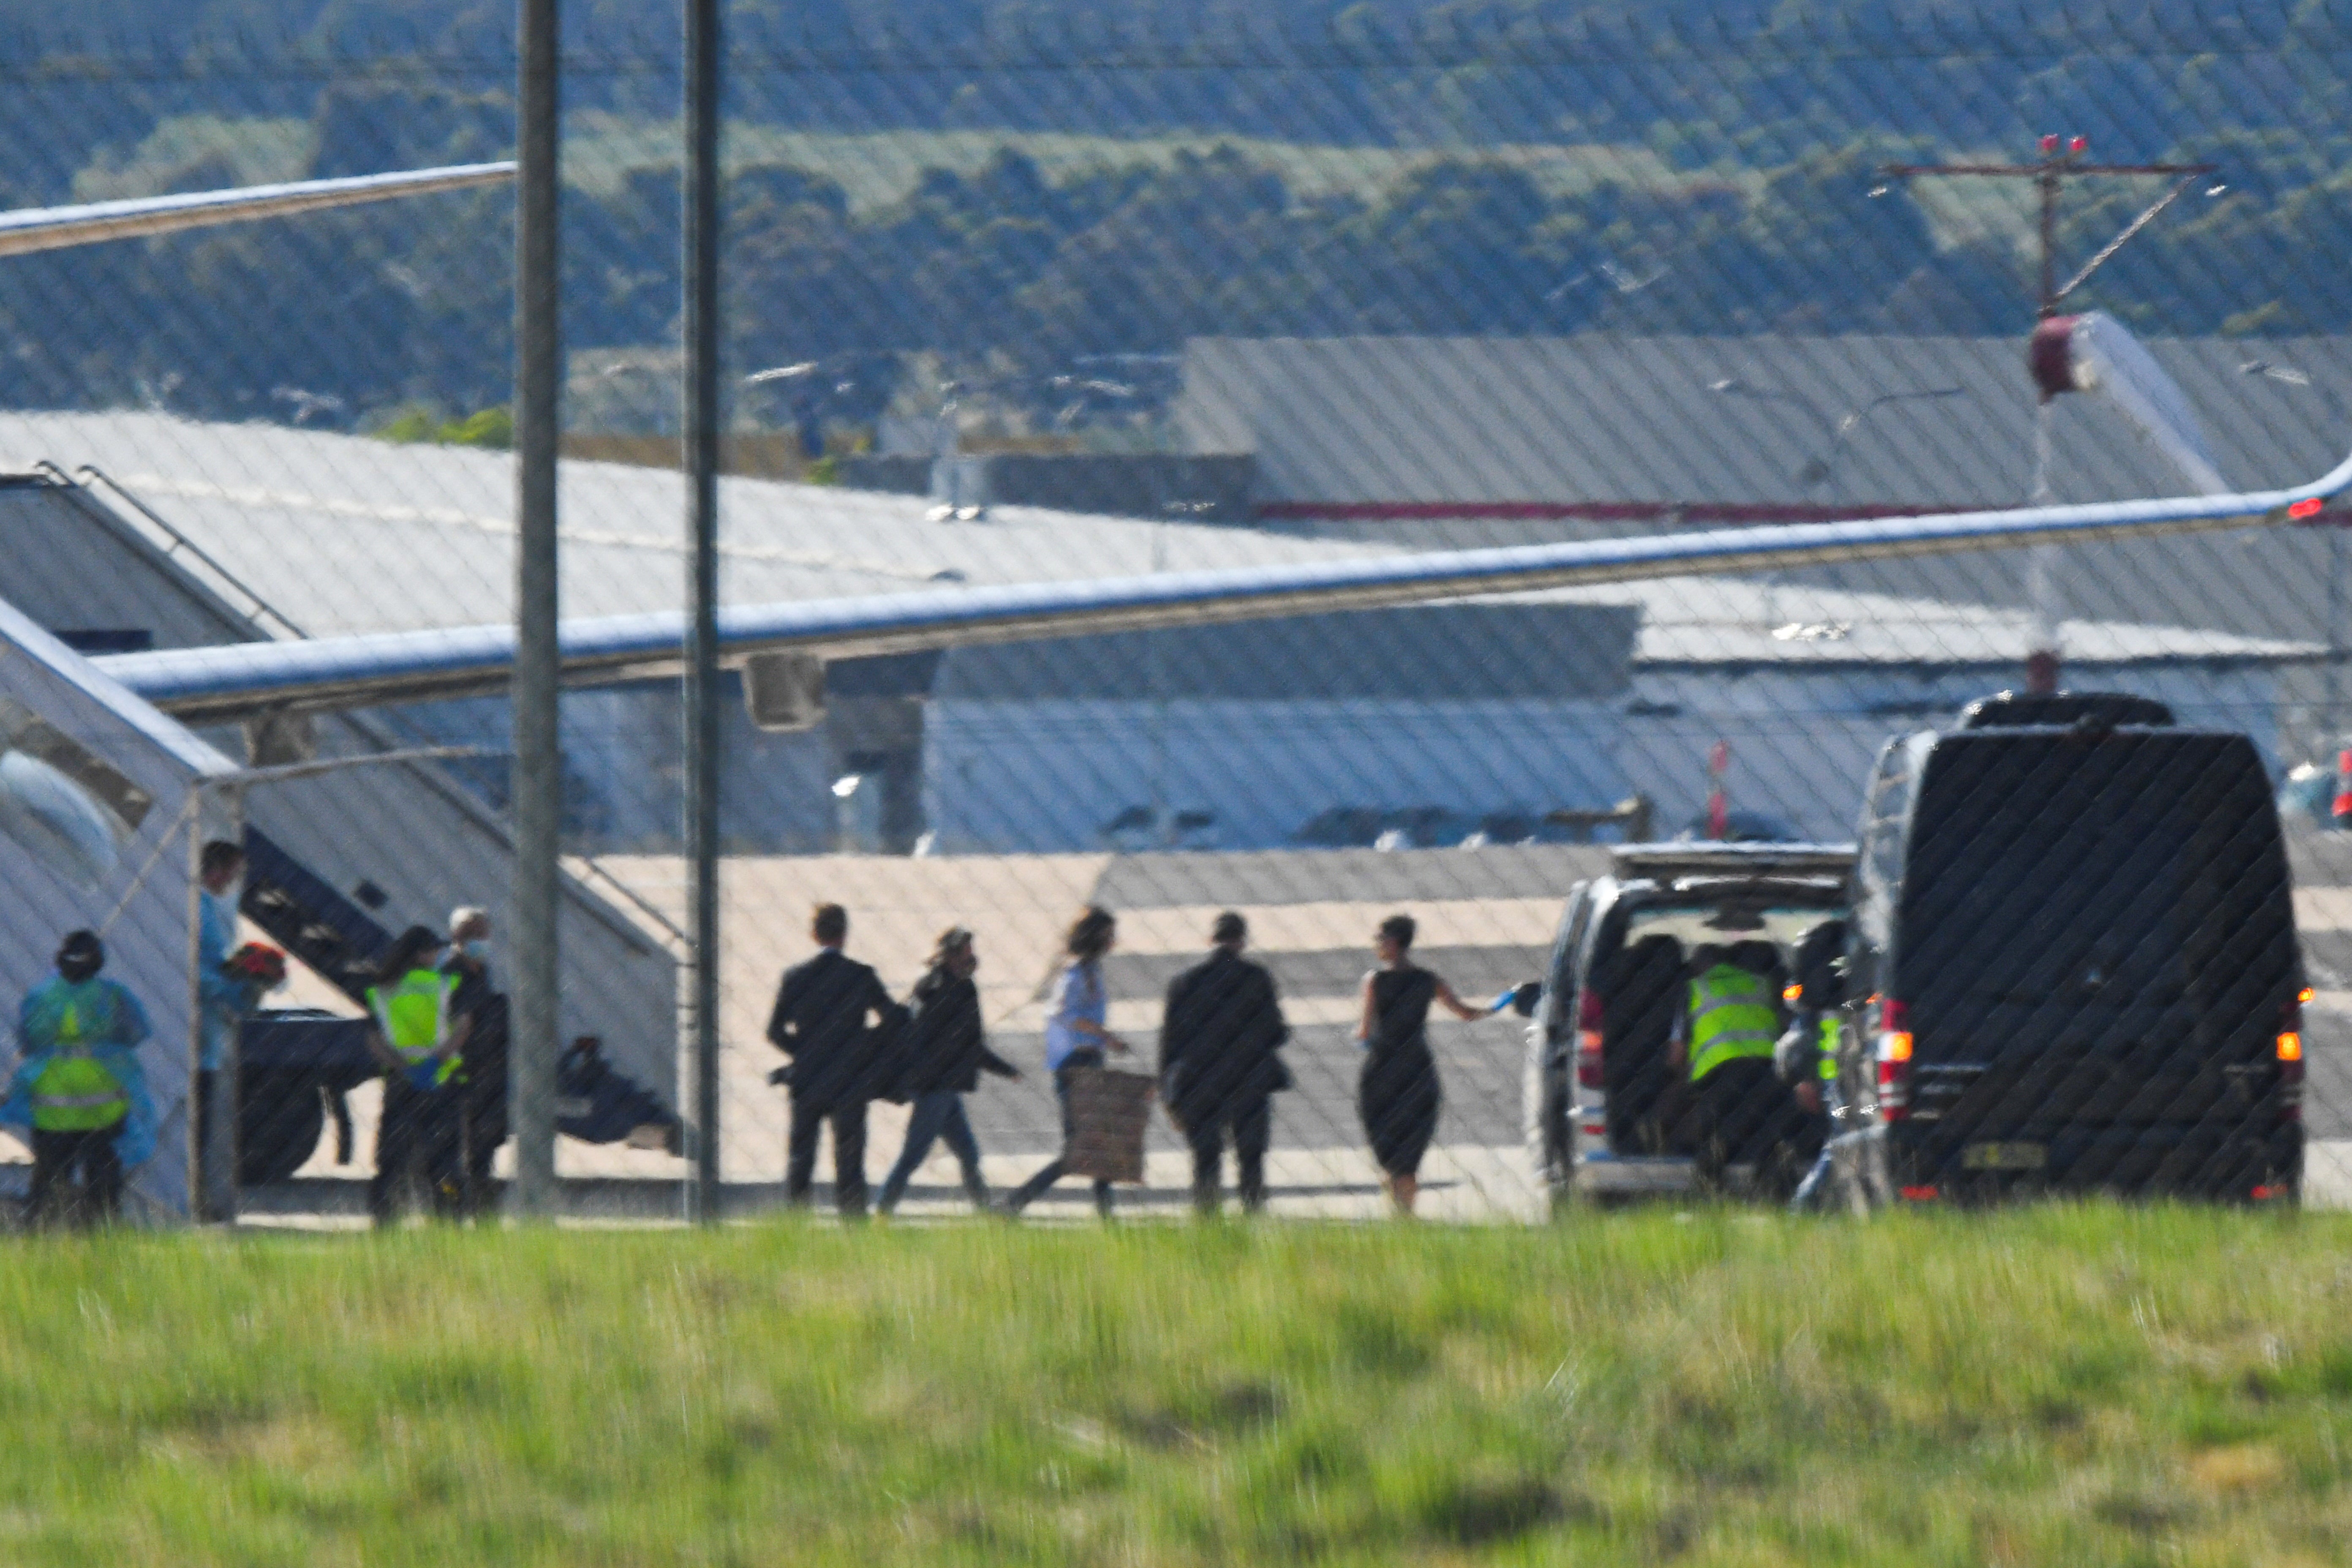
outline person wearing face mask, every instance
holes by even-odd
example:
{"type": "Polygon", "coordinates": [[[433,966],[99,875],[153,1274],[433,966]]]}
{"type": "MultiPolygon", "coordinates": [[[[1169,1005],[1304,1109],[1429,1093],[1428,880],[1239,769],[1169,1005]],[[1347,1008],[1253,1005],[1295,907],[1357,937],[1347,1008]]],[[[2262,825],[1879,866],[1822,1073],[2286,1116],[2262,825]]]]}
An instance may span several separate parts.
{"type": "Polygon", "coordinates": [[[449,1001],[451,1017],[468,1021],[462,1085],[462,1185],[458,1210],[464,1217],[477,1217],[494,1210],[496,1191],[492,1167],[496,1152],[509,1135],[509,1059],[506,997],[494,989],[489,967],[491,924],[487,912],[477,906],[461,906],[450,911],[449,945],[439,968],[457,983],[449,1001]]]}
{"type": "Polygon", "coordinates": [[[145,1163],[155,1152],[155,1118],[135,1048],[150,1035],[149,1020],[135,996],[120,984],[99,976],[107,956],[97,933],[83,929],[67,935],[56,957],[56,974],[26,995],[19,1012],[17,1036],[20,1061],[0,1106],[0,1123],[26,1129],[35,1158],[28,1214],[33,1224],[106,1224],[119,1217],[126,1170],[145,1163]]]}
{"type": "MultiPolygon", "coordinates": [[[[216,1127],[226,1126],[230,1114],[229,1085],[224,1075],[240,1020],[257,1008],[262,990],[253,980],[237,975],[228,964],[238,930],[238,905],[247,857],[240,843],[216,838],[203,845],[199,859],[197,1005],[200,1037],[194,1119],[198,1172],[211,1172],[213,1163],[206,1158],[216,1127]]],[[[205,1196],[213,1183],[198,1182],[198,1208],[207,1217],[217,1217],[205,1196]]]]}

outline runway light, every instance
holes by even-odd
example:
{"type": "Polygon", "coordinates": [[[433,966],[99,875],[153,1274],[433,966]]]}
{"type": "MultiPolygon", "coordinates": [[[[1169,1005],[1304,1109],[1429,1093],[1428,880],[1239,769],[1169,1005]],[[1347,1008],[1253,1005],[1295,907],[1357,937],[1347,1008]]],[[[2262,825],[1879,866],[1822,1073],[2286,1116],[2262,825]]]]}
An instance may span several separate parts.
{"type": "Polygon", "coordinates": [[[2316,497],[2303,499],[2290,504],[2286,513],[2290,519],[2297,521],[2306,520],[2318,514],[2325,507],[2325,500],[2316,497]]]}
{"type": "Polygon", "coordinates": [[[1899,1194],[1904,1200],[1916,1202],[1935,1201],[1940,1196],[1939,1189],[1933,1185],[1904,1186],[1899,1189],[1899,1194]]]}
{"type": "Polygon", "coordinates": [[[2252,1188],[2250,1196],[2255,1201],[2265,1201],[2276,1199],[2287,1195],[2289,1188],[2282,1184],[2258,1184],[2252,1188]]]}
{"type": "Polygon", "coordinates": [[[2056,134],[2045,134],[2040,140],[2040,149],[2044,154],[2054,153],[2058,149],[2061,141],[2056,134]]]}

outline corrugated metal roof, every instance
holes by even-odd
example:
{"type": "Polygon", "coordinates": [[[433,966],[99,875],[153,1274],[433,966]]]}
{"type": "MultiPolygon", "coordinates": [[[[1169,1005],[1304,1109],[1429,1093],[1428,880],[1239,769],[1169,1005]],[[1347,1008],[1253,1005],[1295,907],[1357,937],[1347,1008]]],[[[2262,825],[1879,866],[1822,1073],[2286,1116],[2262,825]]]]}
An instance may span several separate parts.
{"type": "MultiPolygon", "coordinates": [[[[511,616],[512,464],[509,456],[256,425],[205,424],[146,412],[0,415],[0,451],[10,463],[96,464],[313,635],[482,625],[511,616]]],[[[930,521],[927,500],[764,480],[728,479],[721,486],[726,600],[745,605],[899,590],[926,582],[1021,583],[1395,553],[1391,545],[1004,507],[976,523],[930,521]]],[[[1528,597],[1533,601],[1641,606],[1636,662],[1797,666],[2015,663],[2034,645],[2023,613],[1881,594],[1762,584],[1748,579],[1686,578],[1528,597]]],[[[583,616],[676,609],[684,603],[684,483],[675,472],[568,460],[562,467],[565,614],[583,616]]],[[[2064,630],[2069,658],[2089,663],[2154,659],[2300,659],[2319,652],[2306,643],[2170,626],[2074,620],[2064,630]]]]}
{"type": "MultiPolygon", "coordinates": [[[[1176,418],[1189,450],[1255,454],[1262,501],[1424,504],[1529,501],[1976,507],[2021,503],[2032,487],[2036,400],[2023,366],[2023,338],[1638,337],[1597,334],[1551,339],[1195,339],[1187,345],[1176,418]],[[1956,387],[1959,396],[1887,403],[1839,427],[1878,398],[1956,387]],[[1827,458],[1828,478],[1810,484],[1801,476],[1810,458],[1827,458]],[[1728,380],[1746,393],[1714,390],[1728,380]]],[[[2147,344],[2196,406],[2228,479],[2241,489],[2294,483],[2326,469],[2352,445],[2352,338],[2153,340],[2147,344]],[[2309,378],[2302,385],[2242,371],[2258,358],[2309,378]]],[[[2067,395],[2051,405],[2053,500],[2084,501],[2175,494],[2184,487],[2166,461],[2100,398],[2067,395]]]]}

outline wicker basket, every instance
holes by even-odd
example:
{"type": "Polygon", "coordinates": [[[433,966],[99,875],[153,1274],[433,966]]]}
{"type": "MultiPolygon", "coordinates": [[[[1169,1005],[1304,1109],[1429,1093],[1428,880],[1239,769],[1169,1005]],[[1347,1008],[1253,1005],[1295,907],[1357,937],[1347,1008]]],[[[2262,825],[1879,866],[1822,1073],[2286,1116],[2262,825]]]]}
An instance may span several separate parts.
{"type": "Polygon", "coordinates": [[[1068,1174],[1103,1181],[1137,1184],[1144,1180],[1144,1143],[1149,1114],[1156,1086],[1149,1075],[1091,1067],[1076,1068],[1070,1075],[1071,1139],[1064,1159],[1068,1174]]]}

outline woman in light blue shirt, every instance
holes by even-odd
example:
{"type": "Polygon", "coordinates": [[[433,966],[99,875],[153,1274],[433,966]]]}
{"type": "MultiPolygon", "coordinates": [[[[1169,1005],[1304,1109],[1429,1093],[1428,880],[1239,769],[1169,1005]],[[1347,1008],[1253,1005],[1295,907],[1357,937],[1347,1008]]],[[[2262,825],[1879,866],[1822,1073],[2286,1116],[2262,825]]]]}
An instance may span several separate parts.
{"type": "MultiPolygon", "coordinates": [[[[1046,1165],[1007,1199],[1007,1211],[1016,1214],[1056,1184],[1066,1173],[1067,1147],[1073,1134],[1070,1107],[1070,1075],[1079,1068],[1102,1066],[1107,1053],[1126,1055],[1130,1047],[1107,1029],[1108,994],[1099,962],[1116,946],[1116,919],[1101,907],[1087,906],[1065,937],[1068,960],[1055,984],[1045,1038],[1046,1058],[1061,1109],[1066,1152],[1046,1165]]],[[[1097,1211],[1106,1218],[1111,1214],[1112,1184],[1098,1180],[1093,1184],[1097,1211]]]]}

